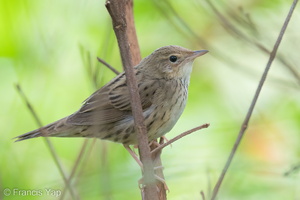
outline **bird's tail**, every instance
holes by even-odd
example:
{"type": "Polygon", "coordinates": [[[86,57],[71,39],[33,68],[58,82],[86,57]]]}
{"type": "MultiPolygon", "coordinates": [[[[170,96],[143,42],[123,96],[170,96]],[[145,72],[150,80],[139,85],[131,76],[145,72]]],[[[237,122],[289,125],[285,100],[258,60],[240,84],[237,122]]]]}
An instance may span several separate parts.
{"type": "Polygon", "coordinates": [[[64,136],[63,132],[65,132],[67,128],[65,124],[65,118],[62,119],[57,121],[40,128],[26,133],[18,136],[12,139],[16,139],[15,143],[16,142],[28,139],[39,137],[46,137],[64,136]]]}

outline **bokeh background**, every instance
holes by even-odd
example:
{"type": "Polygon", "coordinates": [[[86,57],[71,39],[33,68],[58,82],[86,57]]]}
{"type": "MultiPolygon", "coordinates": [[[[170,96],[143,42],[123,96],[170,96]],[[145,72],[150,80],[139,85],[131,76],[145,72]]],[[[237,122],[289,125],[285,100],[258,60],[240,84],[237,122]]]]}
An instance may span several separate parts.
{"type": "MultiPolygon", "coordinates": [[[[47,144],[43,138],[14,143],[13,137],[37,128],[38,126],[15,87],[16,83],[20,85],[44,125],[73,113],[90,94],[115,76],[111,71],[97,62],[97,55],[122,72],[122,67],[116,40],[112,29],[110,17],[104,6],[105,0],[41,0],[0,0],[0,72],[1,110],[0,119],[1,129],[0,152],[0,199],[74,199],[66,189],[61,175],[51,155],[47,144]],[[42,195],[23,195],[17,192],[36,191],[42,195]],[[63,196],[55,196],[55,191],[64,192],[63,196]],[[3,191],[8,188],[12,192],[9,196],[3,191]],[[46,189],[53,191],[47,194],[46,189]]],[[[162,157],[166,181],[170,189],[168,195],[169,199],[201,199],[201,190],[208,198],[227,159],[250,104],[262,73],[266,65],[269,55],[266,51],[271,51],[292,2],[284,0],[238,0],[220,1],[198,0],[182,1],[134,0],[135,24],[143,58],[159,47],[172,44],[195,50],[207,49],[211,52],[195,61],[189,92],[189,100],[185,111],[175,127],[166,137],[171,138],[186,130],[205,123],[212,124],[209,128],[189,135],[164,150],[162,157]]],[[[300,9],[298,5],[294,13],[256,106],[246,133],[220,190],[219,199],[300,199],[299,167],[300,163],[300,102],[299,85],[300,9]]],[[[51,138],[50,140],[66,175],[70,175],[74,166],[78,166],[72,181],[72,189],[77,199],[141,199],[137,181],[142,177],[138,166],[121,145],[100,140],[76,138],[51,138]],[[75,164],[81,152],[81,159],[75,164]]]]}

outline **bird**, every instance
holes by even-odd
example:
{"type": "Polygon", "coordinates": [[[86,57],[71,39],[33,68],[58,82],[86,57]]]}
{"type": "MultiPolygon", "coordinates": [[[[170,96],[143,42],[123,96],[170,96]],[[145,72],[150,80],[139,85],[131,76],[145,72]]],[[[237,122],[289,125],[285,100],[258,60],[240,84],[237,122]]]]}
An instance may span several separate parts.
{"type": "MultiPolygon", "coordinates": [[[[207,53],[209,50],[203,50],[193,51],[179,46],[172,45],[159,48],[145,58],[138,64],[134,68],[134,73],[136,77],[139,94],[143,111],[144,121],[147,131],[149,141],[162,137],[172,129],[181,115],[185,107],[188,96],[188,90],[193,63],[196,58],[207,53]]],[[[108,140],[126,145],[136,145],[138,144],[131,107],[129,90],[127,86],[125,72],[118,75],[105,85],[96,91],[89,97],[85,100],[79,110],[74,113],[59,120],[37,129],[15,137],[16,141],[20,141],[40,137],[74,137],[97,138],[104,140],[108,140]]]]}

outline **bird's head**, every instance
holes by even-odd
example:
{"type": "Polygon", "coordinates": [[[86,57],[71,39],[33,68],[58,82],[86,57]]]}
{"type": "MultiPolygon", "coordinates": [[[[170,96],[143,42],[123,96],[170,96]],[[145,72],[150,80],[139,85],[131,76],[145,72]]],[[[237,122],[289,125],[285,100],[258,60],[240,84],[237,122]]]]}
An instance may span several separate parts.
{"type": "Polygon", "coordinates": [[[192,65],[194,60],[198,57],[207,53],[209,51],[205,50],[194,51],[178,46],[165,46],[156,50],[151,54],[142,60],[140,64],[137,67],[141,69],[145,75],[150,77],[159,79],[163,78],[168,79],[185,78],[189,79],[192,69],[192,65]]]}

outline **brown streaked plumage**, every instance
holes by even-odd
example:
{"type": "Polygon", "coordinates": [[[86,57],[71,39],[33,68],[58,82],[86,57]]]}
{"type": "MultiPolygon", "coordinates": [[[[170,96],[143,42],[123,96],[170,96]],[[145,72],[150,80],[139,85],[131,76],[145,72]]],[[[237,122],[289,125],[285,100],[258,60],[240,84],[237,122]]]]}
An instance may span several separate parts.
{"type": "MultiPolygon", "coordinates": [[[[193,51],[177,46],[166,46],[158,49],[150,55],[142,60],[138,65],[134,67],[143,110],[143,114],[145,118],[145,123],[148,132],[149,140],[152,140],[162,136],[171,130],[179,118],[183,111],[186,103],[190,76],[194,59],[208,52],[207,50],[193,51]]],[[[126,77],[124,71],[104,86],[95,92],[87,99],[79,110],[73,114],[57,121],[40,128],[16,137],[17,141],[43,136],[46,137],[95,137],[125,144],[137,144],[137,138],[134,128],[134,124],[129,97],[129,92],[126,83],[126,77]]]]}

